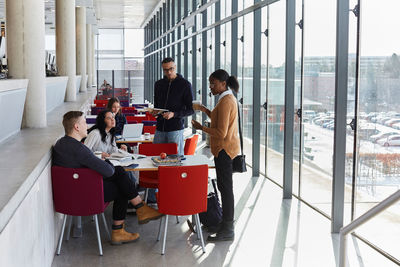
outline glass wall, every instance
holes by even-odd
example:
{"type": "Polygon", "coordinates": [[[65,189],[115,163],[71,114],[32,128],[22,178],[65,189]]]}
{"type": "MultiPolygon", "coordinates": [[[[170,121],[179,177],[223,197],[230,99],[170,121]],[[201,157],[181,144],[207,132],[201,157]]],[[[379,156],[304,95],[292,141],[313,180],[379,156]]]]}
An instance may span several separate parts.
{"type": "MultiPolygon", "coordinates": [[[[354,143],[354,132],[348,125],[346,143],[346,157],[345,213],[345,225],[398,189],[400,172],[397,168],[400,156],[398,149],[400,145],[400,106],[396,100],[400,79],[399,39],[396,34],[400,21],[396,13],[400,4],[396,0],[364,1],[361,10],[350,10],[357,4],[358,0],[350,0],[349,48],[348,79],[347,123],[357,117],[357,141],[354,143]],[[359,41],[357,30],[358,13],[362,16],[359,41]],[[357,52],[358,40],[361,50],[357,52]],[[360,103],[357,111],[356,100],[360,103]]],[[[255,32],[253,10],[221,25],[219,37],[213,27],[204,33],[199,33],[188,40],[187,61],[187,78],[196,85],[193,92],[196,99],[201,100],[209,90],[205,81],[215,68],[215,61],[220,59],[220,66],[230,73],[234,71],[240,83],[238,99],[243,101],[240,111],[243,123],[244,145],[247,163],[253,165],[252,152],[257,145],[260,149],[260,173],[278,184],[283,186],[284,149],[286,16],[286,1],[281,0],[261,8],[261,32],[255,32]],[[253,107],[253,79],[254,73],[253,62],[255,56],[261,57],[261,82],[260,115],[260,133],[253,133],[253,107]],[[254,51],[254,34],[261,34],[260,51],[254,51]],[[215,40],[220,37],[220,57],[216,58],[215,40]],[[260,134],[260,143],[253,143],[253,134],[260,134]],[[238,31],[232,41],[231,34],[237,24],[238,31]],[[193,67],[192,54],[197,61],[193,67]]],[[[335,115],[336,5],[338,0],[296,0],[295,65],[294,103],[293,166],[284,166],[293,169],[293,193],[327,216],[331,217],[335,115]]],[[[392,243],[398,240],[397,223],[400,219],[400,204],[397,204],[363,227],[357,233],[396,257],[400,257],[392,243]]],[[[179,71],[183,74],[184,64],[183,56],[184,48],[182,38],[183,28],[178,36],[178,28],[171,35],[171,41],[179,41],[168,49],[177,62],[179,71]]],[[[196,27],[188,30],[189,35],[215,22],[215,4],[206,9],[207,17],[202,14],[195,15],[196,27]]],[[[149,80],[159,78],[161,54],[157,54],[146,60],[151,68],[149,80]]],[[[178,7],[182,0],[171,0],[175,16],[171,18],[172,26],[184,16],[183,4],[178,7]]],[[[221,19],[231,16],[233,0],[220,0],[221,19]]],[[[254,6],[254,0],[237,0],[238,11],[254,6]]],[[[197,9],[201,1],[189,0],[189,11],[197,9]]],[[[205,103],[211,109],[215,104],[214,97],[207,96],[205,103]]],[[[159,46],[152,46],[147,53],[157,50],[159,46]]],[[[195,113],[196,119],[202,121],[201,113],[195,113]]],[[[157,36],[151,34],[149,42],[157,36]]]]}
{"type": "MultiPolygon", "coordinates": [[[[252,152],[253,146],[252,146],[253,102],[253,40],[254,36],[253,27],[254,22],[253,19],[253,13],[243,16],[243,42],[239,42],[242,44],[242,51],[238,51],[242,53],[242,61],[237,63],[242,65],[241,72],[242,73],[238,73],[241,78],[241,86],[239,89],[238,99],[243,98],[242,112],[241,115],[243,130],[244,153],[247,155],[245,159],[248,159],[249,163],[252,163],[252,152]]],[[[249,2],[253,1],[246,0],[244,3],[249,2]]]]}
{"type": "MultiPolygon", "coordinates": [[[[357,174],[355,178],[355,195],[354,218],[358,217],[375,205],[399,189],[400,173],[399,169],[400,155],[400,126],[400,105],[395,96],[400,88],[400,60],[399,56],[400,50],[400,37],[393,33],[400,27],[400,19],[396,11],[400,6],[399,0],[385,0],[383,1],[363,1],[361,8],[361,26],[359,84],[359,102],[357,144],[357,174]]],[[[400,251],[396,248],[400,239],[400,231],[398,226],[400,221],[400,203],[397,203],[363,226],[357,232],[368,240],[398,259],[400,259],[400,251]]]]}
{"type": "Polygon", "coordinates": [[[302,164],[301,177],[301,187],[300,196],[305,200],[324,212],[329,216],[331,211],[332,189],[333,128],[335,95],[335,70],[336,0],[331,0],[327,1],[307,0],[304,6],[304,49],[304,78],[303,120],[308,116],[309,120],[303,124],[304,128],[304,164],[302,164]]]}
{"type": "MultiPolygon", "coordinates": [[[[267,138],[265,139],[267,151],[266,167],[267,165],[266,175],[278,183],[282,185],[283,177],[283,151],[284,129],[284,99],[285,83],[284,78],[285,74],[284,70],[285,54],[285,10],[286,6],[284,1],[279,1],[269,6],[269,13],[264,12],[262,20],[269,20],[268,69],[268,81],[267,101],[268,105],[267,116],[267,138]],[[269,17],[265,18],[268,13],[269,17]]],[[[267,49],[265,41],[261,49],[267,49]]]]}

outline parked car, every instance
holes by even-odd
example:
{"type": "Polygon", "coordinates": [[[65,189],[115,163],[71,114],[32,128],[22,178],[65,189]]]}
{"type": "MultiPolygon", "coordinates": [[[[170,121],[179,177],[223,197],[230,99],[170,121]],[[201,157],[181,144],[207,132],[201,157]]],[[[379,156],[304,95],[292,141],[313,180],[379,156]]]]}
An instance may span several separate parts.
{"type": "Polygon", "coordinates": [[[400,146],[400,135],[393,135],[386,138],[387,139],[383,138],[378,140],[377,143],[381,145],[386,147],[391,146],[400,146]]]}
{"type": "Polygon", "coordinates": [[[400,133],[398,132],[383,132],[373,135],[370,136],[370,140],[375,143],[379,140],[383,138],[387,138],[388,136],[399,135],[400,133]]]}
{"type": "Polygon", "coordinates": [[[393,127],[391,128],[398,129],[400,130],[400,122],[399,123],[395,123],[391,126],[393,127]]]}
{"type": "Polygon", "coordinates": [[[391,119],[385,122],[385,125],[391,127],[392,127],[393,124],[398,123],[400,122],[400,119],[398,118],[393,118],[395,119],[391,119]]]}

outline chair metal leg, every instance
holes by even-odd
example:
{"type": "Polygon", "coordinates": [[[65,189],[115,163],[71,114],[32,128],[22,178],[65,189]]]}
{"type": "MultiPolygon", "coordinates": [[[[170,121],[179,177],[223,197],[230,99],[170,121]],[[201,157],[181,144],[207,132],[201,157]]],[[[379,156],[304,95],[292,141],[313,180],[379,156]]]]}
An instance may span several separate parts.
{"type": "Polygon", "coordinates": [[[179,216],[176,216],[177,225],[178,224],[180,223],[179,218],[179,216]]]}
{"type": "Polygon", "coordinates": [[[60,255],[61,247],[64,233],[66,222],[66,220],[68,216],[66,215],[64,215],[63,224],[62,223],[62,228],[58,244],[58,246],[56,254],[59,255],[60,255]]]}
{"type": "Polygon", "coordinates": [[[161,255],[164,255],[165,253],[166,239],[167,233],[168,219],[168,215],[165,215],[165,225],[164,234],[162,248],[161,255]]]}
{"type": "Polygon", "coordinates": [[[105,229],[109,239],[111,240],[111,236],[109,230],[106,220],[104,213],[100,214],[102,215],[102,217],[105,229]]]}
{"type": "Polygon", "coordinates": [[[150,189],[146,188],[144,198],[144,202],[147,203],[148,196],[149,190],[150,189]]]}
{"type": "Polygon", "coordinates": [[[162,222],[164,218],[165,217],[161,217],[160,220],[158,233],[157,237],[157,241],[159,241],[161,237],[161,230],[162,222]]]}
{"type": "Polygon", "coordinates": [[[99,227],[98,223],[98,219],[97,215],[94,215],[95,222],[96,228],[97,237],[98,241],[99,252],[100,256],[103,256],[103,254],[101,242],[99,227]]]}
{"type": "Polygon", "coordinates": [[[199,214],[195,214],[196,222],[197,227],[197,231],[200,236],[201,243],[202,247],[203,253],[206,253],[204,242],[202,231],[200,223],[199,214]]]}
{"type": "Polygon", "coordinates": [[[71,230],[73,218],[73,216],[69,216],[69,221],[67,231],[66,240],[69,241],[71,230]]]}

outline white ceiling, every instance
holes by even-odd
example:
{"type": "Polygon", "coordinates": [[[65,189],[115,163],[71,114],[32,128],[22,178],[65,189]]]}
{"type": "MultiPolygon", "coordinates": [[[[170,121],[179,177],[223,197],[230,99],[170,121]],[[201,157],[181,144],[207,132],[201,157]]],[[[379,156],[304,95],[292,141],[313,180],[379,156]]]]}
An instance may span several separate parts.
{"type": "MultiPolygon", "coordinates": [[[[97,23],[98,28],[139,28],[143,22],[151,13],[155,7],[161,0],[76,0],[76,6],[87,6],[88,8],[87,16],[88,22],[93,24],[97,23]]],[[[55,0],[45,0],[45,13],[46,33],[50,34],[54,32],[55,22],[55,0]]],[[[0,20],[3,20],[5,16],[5,0],[0,0],[0,20]]]]}

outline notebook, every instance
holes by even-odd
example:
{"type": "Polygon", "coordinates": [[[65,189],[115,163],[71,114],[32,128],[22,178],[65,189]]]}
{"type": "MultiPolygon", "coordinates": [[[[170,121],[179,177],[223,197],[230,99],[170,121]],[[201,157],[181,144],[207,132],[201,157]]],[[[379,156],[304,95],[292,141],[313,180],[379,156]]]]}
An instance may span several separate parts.
{"type": "Polygon", "coordinates": [[[137,138],[141,137],[143,129],[143,123],[139,123],[135,124],[126,124],[124,125],[122,137],[126,139],[127,138],[137,138]]]}

